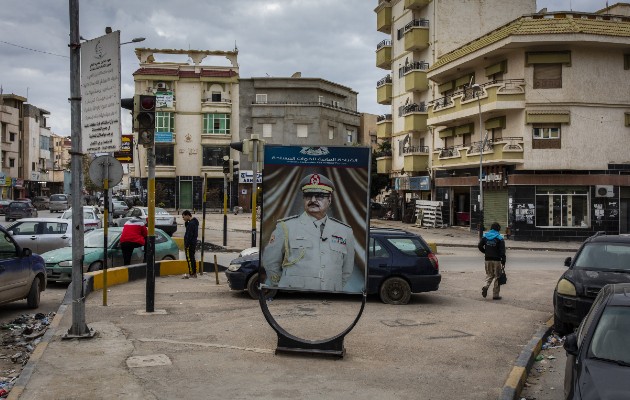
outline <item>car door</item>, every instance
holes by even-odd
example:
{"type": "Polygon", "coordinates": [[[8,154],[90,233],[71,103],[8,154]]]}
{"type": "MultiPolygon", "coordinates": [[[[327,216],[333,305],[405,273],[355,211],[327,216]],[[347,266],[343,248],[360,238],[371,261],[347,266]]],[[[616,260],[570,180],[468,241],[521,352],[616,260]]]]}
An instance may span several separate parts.
{"type": "Polygon", "coordinates": [[[58,222],[41,222],[42,229],[38,243],[38,249],[37,253],[39,254],[56,249],[65,247],[71,245],[71,236],[68,232],[68,222],[61,220],[58,222]]]}
{"type": "Polygon", "coordinates": [[[29,248],[35,253],[40,253],[39,248],[40,234],[39,236],[40,228],[41,230],[39,221],[23,221],[16,223],[9,228],[14,240],[23,248],[29,248]]]}
{"type": "Polygon", "coordinates": [[[368,285],[367,292],[372,293],[377,292],[382,281],[386,277],[390,275],[392,256],[391,252],[379,238],[370,237],[368,248],[368,285]]]}
{"type": "Polygon", "coordinates": [[[30,287],[30,267],[28,261],[29,257],[21,257],[18,253],[18,247],[9,235],[0,232],[0,303],[23,297],[30,287]]]}

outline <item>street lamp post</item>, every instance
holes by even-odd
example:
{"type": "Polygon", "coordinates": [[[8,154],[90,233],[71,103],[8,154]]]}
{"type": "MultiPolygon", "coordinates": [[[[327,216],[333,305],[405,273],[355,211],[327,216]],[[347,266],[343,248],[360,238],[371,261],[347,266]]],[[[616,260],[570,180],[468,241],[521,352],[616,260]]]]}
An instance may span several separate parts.
{"type": "Polygon", "coordinates": [[[478,222],[479,238],[481,239],[483,235],[484,225],[484,209],[483,186],[483,152],[485,147],[485,143],[487,138],[487,131],[484,136],[483,129],[482,114],[481,109],[481,105],[480,98],[482,90],[480,84],[475,84],[471,86],[473,91],[477,93],[478,110],[479,119],[480,137],[480,150],[479,177],[479,224],[478,222]]]}

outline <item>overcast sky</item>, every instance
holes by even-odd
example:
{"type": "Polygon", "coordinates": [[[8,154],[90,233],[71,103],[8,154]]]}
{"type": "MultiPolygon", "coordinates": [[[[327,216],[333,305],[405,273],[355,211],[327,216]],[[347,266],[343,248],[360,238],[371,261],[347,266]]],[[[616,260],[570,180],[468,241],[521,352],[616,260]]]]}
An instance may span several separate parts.
{"type": "MultiPolygon", "coordinates": [[[[389,107],[376,104],[376,82],[386,75],[385,71],[375,67],[375,46],[387,36],[376,30],[376,15],[373,11],[379,0],[175,0],[81,0],[80,5],[80,35],[88,39],[103,36],[106,25],[121,31],[122,43],[137,37],[146,37],[143,43],[123,45],[121,51],[122,97],[131,97],[133,93],[133,73],[139,66],[134,51],[135,47],[207,50],[233,50],[237,45],[240,76],[244,78],[267,76],[287,77],[298,71],[305,77],[323,78],[348,87],[358,92],[358,111],[379,114],[387,113],[389,107]]],[[[69,75],[69,2],[65,0],[0,0],[0,84],[5,94],[12,93],[28,98],[28,102],[51,113],[48,122],[53,133],[70,136],[69,75]]],[[[537,0],[537,10],[546,7],[550,10],[596,11],[606,6],[606,0],[537,0]]],[[[123,131],[128,134],[131,118],[123,112],[123,131]]],[[[218,58],[207,58],[204,63],[218,58]]]]}

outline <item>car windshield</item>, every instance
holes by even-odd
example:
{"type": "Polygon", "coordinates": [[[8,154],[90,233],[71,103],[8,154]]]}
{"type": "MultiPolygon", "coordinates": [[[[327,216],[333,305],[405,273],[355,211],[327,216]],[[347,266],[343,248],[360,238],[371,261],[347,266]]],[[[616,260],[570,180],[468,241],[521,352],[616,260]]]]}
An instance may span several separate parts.
{"type": "MultiPolygon", "coordinates": [[[[85,234],[84,239],[84,248],[102,248],[104,243],[104,229],[98,229],[89,232],[85,234]]],[[[108,234],[108,248],[117,240],[120,235],[120,231],[115,233],[110,231],[108,234]]]]}
{"type": "Polygon", "coordinates": [[[594,333],[591,343],[589,356],[621,363],[630,364],[630,307],[608,306],[603,312],[594,333]]]}
{"type": "MultiPolygon", "coordinates": [[[[88,210],[84,209],[83,212],[83,219],[86,220],[92,220],[97,219],[96,215],[94,210],[88,210]]],[[[61,218],[64,219],[72,219],[72,212],[71,210],[67,210],[62,214],[61,218]]]]}
{"type": "Polygon", "coordinates": [[[427,253],[422,244],[418,239],[407,237],[403,238],[388,238],[387,241],[399,249],[402,253],[413,256],[426,256],[427,253]]]}
{"type": "Polygon", "coordinates": [[[630,245],[622,243],[607,243],[601,242],[599,243],[590,243],[585,245],[575,261],[575,268],[581,269],[600,270],[607,270],[609,269],[630,271],[630,245]]]}

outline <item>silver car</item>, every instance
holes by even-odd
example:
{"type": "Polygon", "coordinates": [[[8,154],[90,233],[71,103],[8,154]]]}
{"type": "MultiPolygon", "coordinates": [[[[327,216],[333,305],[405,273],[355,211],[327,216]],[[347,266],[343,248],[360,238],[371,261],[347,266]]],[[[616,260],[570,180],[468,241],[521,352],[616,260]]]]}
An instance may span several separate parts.
{"type": "Polygon", "coordinates": [[[65,194],[54,194],[50,196],[48,205],[51,212],[61,212],[66,210],[69,208],[70,200],[69,196],[65,194]]]}
{"type": "MultiPolygon", "coordinates": [[[[177,229],[176,217],[172,215],[164,209],[156,206],[155,211],[155,228],[161,229],[171,237],[177,229]]],[[[148,207],[133,207],[113,223],[117,226],[122,227],[128,219],[139,218],[148,222],[148,207]]]]}
{"type": "MultiPolygon", "coordinates": [[[[100,214],[95,206],[83,206],[83,212],[84,230],[86,231],[103,227],[102,226],[102,222],[100,214]]],[[[72,220],[72,207],[64,212],[60,218],[65,219],[72,220]]]]}
{"type": "Polygon", "coordinates": [[[34,253],[41,254],[48,251],[71,245],[72,232],[71,225],[71,221],[65,220],[61,220],[58,218],[23,218],[7,227],[7,229],[17,243],[23,248],[29,248],[34,253]]]}

